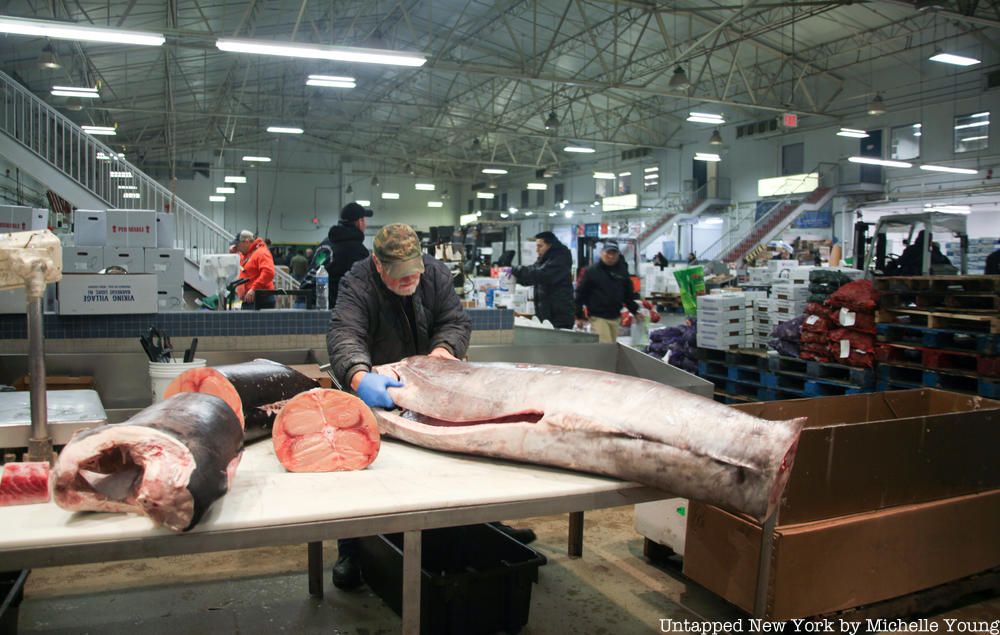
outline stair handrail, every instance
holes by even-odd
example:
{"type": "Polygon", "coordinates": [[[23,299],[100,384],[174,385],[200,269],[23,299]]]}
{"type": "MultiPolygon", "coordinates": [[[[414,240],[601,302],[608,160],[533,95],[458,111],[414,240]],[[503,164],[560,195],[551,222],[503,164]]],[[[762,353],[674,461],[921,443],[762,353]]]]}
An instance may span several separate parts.
{"type": "MultiPolygon", "coordinates": [[[[234,235],[139,169],[110,147],[93,137],[72,121],[4,72],[0,71],[0,109],[0,129],[44,161],[92,193],[112,209],[146,209],[173,213],[175,225],[175,240],[182,244],[187,258],[198,264],[203,254],[228,253],[234,235]]],[[[292,276],[276,269],[274,282],[277,289],[295,289],[300,285],[292,276]]]]}

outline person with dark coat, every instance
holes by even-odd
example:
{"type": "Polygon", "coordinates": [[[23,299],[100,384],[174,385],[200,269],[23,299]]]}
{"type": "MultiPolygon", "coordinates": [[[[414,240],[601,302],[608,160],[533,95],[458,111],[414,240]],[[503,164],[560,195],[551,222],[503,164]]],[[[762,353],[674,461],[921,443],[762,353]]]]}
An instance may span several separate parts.
{"type": "Polygon", "coordinates": [[[550,231],[543,231],[535,236],[538,259],[533,265],[515,267],[512,272],[517,283],[527,286],[534,285],[534,301],[536,317],[543,321],[548,320],[557,328],[572,329],[574,322],[573,291],[571,270],[573,265],[573,259],[570,250],[550,231]]]}
{"type": "Polygon", "coordinates": [[[621,309],[624,305],[633,315],[637,315],[639,310],[627,265],[621,257],[618,241],[606,240],[602,249],[599,261],[587,268],[576,291],[575,304],[577,325],[582,327],[586,321],[584,313],[585,307],[593,331],[598,334],[600,343],[615,343],[617,336],[621,309]]]}
{"type": "Polygon", "coordinates": [[[364,239],[364,232],[367,226],[367,218],[373,217],[373,210],[364,208],[356,202],[350,202],[340,211],[340,221],[329,230],[328,237],[330,241],[331,253],[330,258],[325,264],[329,277],[329,309],[333,309],[337,301],[339,282],[356,261],[367,259],[370,253],[363,243],[364,239]]]}
{"type": "Polygon", "coordinates": [[[1000,250],[996,250],[989,255],[986,260],[984,275],[1000,275],[1000,250]]]}

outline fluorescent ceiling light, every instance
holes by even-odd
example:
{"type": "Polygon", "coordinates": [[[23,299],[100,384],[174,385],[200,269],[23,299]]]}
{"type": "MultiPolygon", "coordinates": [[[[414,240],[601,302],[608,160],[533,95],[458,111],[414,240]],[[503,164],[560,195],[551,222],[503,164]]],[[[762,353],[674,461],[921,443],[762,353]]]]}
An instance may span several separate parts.
{"type": "Polygon", "coordinates": [[[595,153],[596,149],[582,146],[576,146],[570,145],[564,147],[563,150],[570,153],[595,153]]]}
{"type": "Polygon", "coordinates": [[[990,112],[986,111],[988,112],[984,112],[976,113],[969,116],[973,118],[984,117],[988,117],[990,112]]]}
{"type": "Polygon", "coordinates": [[[495,196],[495,194],[490,192],[477,192],[476,197],[479,199],[493,199],[495,196]]]}
{"type": "Polygon", "coordinates": [[[439,208],[443,207],[443,202],[439,201],[428,201],[427,206],[427,207],[432,208],[439,208]]]}
{"type": "Polygon", "coordinates": [[[532,216],[533,214],[533,212],[529,210],[525,212],[525,216],[532,216]]]}
{"type": "Polygon", "coordinates": [[[133,185],[119,185],[116,189],[123,190],[137,190],[137,186],[133,185]]]}
{"type": "Polygon", "coordinates": [[[80,128],[86,133],[95,136],[116,136],[116,130],[114,127],[96,126],[89,126],[85,125],[80,128]]]}
{"type": "Polygon", "coordinates": [[[100,97],[99,93],[97,88],[77,87],[53,86],[51,93],[54,96],[78,97],[88,99],[95,99],[100,97]]]}
{"type": "Polygon", "coordinates": [[[965,137],[960,139],[961,142],[965,142],[981,140],[985,140],[989,138],[988,136],[984,135],[982,136],[965,137]]]}
{"type": "Polygon", "coordinates": [[[531,190],[547,190],[547,184],[543,183],[527,183],[526,189],[531,190]]]}
{"type": "Polygon", "coordinates": [[[912,167],[912,164],[907,162],[895,161],[869,157],[861,157],[855,156],[853,157],[849,157],[848,161],[855,163],[875,165],[887,167],[906,168],[912,167]]]}
{"type": "Polygon", "coordinates": [[[708,217],[701,222],[706,225],[716,225],[721,224],[725,221],[720,217],[708,217]]]}
{"type": "Polygon", "coordinates": [[[364,207],[370,207],[371,205],[371,201],[369,200],[358,199],[355,202],[364,207]]]}
{"type": "Polygon", "coordinates": [[[419,67],[427,61],[424,55],[387,50],[333,46],[299,44],[295,43],[237,39],[219,39],[216,43],[217,48],[224,51],[231,52],[314,59],[419,67]]]}
{"type": "Polygon", "coordinates": [[[234,194],[237,190],[233,187],[223,187],[219,186],[221,187],[216,187],[216,194],[234,194]]]}
{"type": "Polygon", "coordinates": [[[959,174],[977,174],[978,170],[945,166],[924,164],[918,167],[923,170],[959,174]]]}
{"type": "Polygon", "coordinates": [[[110,171],[109,175],[111,179],[112,178],[132,178],[132,173],[128,171],[110,171]]]}
{"type": "Polygon", "coordinates": [[[593,179],[611,180],[615,180],[616,176],[613,172],[596,172],[596,170],[593,174],[593,179]]]}
{"type": "Polygon", "coordinates": [[[218,195],[210,195],[209,197],[209,201],[212,202],[225,202],[226,200],[226,196],[218,195]]]}
{"type": "Polygon", "coordinates": [[[504,219],[509,218],[509,214],[505,213],[500,213],[500,218],[504,219]]]}
{"type": "Polygon", "coordinates": [[[552,211],[553,212],[549,212],[548,216],[550,217],[554,217],[558,215],[558,212],[552,211]]]}
{"type": "Polygon", "coordinates": [[[264,156],[243,156],[242,159],[243,161],[252,162],[269,162],[272,160],[268,157],[264,156]]]}
{"type": "Polygon", "coordinates": [[[568,210],[564,212],[564,217],[567,218],[572,218],[574,214],[575,213],[571,210],[568,210]]]}
{"type": "Polygon", "coordinates": [[[356,88],[356,80],[351,77],[321,75],[309,75],[306,84],[310,86],[337,88],[356,88]]]}
{"type": "Polygon", "coordinates": [[[431,183],[415,183],[414,187],[416,190],[427,191],[435,191],[435,184],[431,183]]]}
{"type": "Polygon", "coordinates": [[[508,170],[504,169],[496,168],[485,168],[480,171],[484,174],[488,174],[503,175],[508,174],[508,170]]]}
{"type": "Polygon", "coordinates": [[[632,173],[627,171],[626,172],[622,172],[617,175],[620,177],[632,176],[631,175],[632,173]]]}
{"type": "Polygon", "coordinates": [[[645,174],[644,177],[643,177],[645,181],[658,180],[659,176],[658,174],[645,174]]]}
{"type": "Polygon", "coordinates": [[[722,116],[709,113],[705,113],[691,112],[687,118],[688,122],[706,123],[718,125],[726,123],[725,122],[722,116]]]}
{"type": "Polygon", "coordinates": [[[400,197],[399,193],[391,192],[384,192],[381,194],[381,198],[387,200],[398,200],[400,197]]]}
{"type": "Polygon", "coordinates": [[[122,195],[123,198],[137,199],[141,197],[142,196],[138,193],[134,192],[124,192],[122,195]]]}
{"type": "Polygon", "coordinates": [[[514,207],[509,207],[508,210],[509,213],[515,214],[519,211],[518,208],[514,207]]]}
{"type": "Polygon", "coordinates": [[[247,178],[244,176],[228,175],[224,177],[224,182],[227,183],[245,184],[247,182],[247,178]]]}
{"type": "Polygon", "coordinates": [[[932,61],[950,64],[960,66],[969,66],[981,63],[981,60],[969,57],[947,53],[939,53],[929,58],[932,61]]]}
{"type": "Polygon", "coordinates": [[[643,169],[644,173],[657,172],[659,171],[658,165],[653,167],[648,167],[643,169]]]}
{"type": "Polygon", "coordinates": [[[838,137],[839,136],[855,138],[866,138],[869,136],[867,132],[863,130],[852,129],[848,128],[842,128],[836,133],[838,137]]]}
{"type": "Polygon", "coordinates": [[[110,161],[111,159],[112,158],[105,153],[99,150],[96,154],[96,158],[99,160],[103,160],[110,161]]]}
{"type": "Polygon", "coordinates": [[[971,213],[971,207],[967,205],[940,205],[926,204],[925,209],[927,211],[933,211],[946,213],[967,215],[971,213]]]}
{"type": "Polygon", "coordinates": [[[720,155],[712,153],[703,153],[699,152],[694,155],[694,160],[713,162],[717,162],[721,161],[720,155]]]}
{"type": "Polygon", "coordinates": [[[304,132],[302,128],[295,127],[273,126],[269,126],[266,131],[271,133],[288,134],[301,134],[304,132]]]}
{"type": "Polygon", "coordinates": [[[14,18],[0,15],[0,33],[4,33],[80,41],[87,41],[116,44],[132,44],[137,45],[160,46],[165,42],[164,35],[156,33],[123,30],[115,28],[105,28],[82,26],[63,22],[14,18]]]}
{"type": "Polygon", "coordinates": [[[965,129],[977,127],[988,126],[989,124],[989,120],[982,121],[972,122],[967,124],[963,124],[954,126],[955,130],[965,129]]]}

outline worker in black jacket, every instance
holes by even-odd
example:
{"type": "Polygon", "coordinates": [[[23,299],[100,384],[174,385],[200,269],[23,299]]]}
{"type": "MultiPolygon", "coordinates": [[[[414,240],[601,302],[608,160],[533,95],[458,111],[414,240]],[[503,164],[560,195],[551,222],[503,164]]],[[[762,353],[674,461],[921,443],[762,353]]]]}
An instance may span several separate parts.
{"type": "Polygon", "coordinates": [[[534,284],[534,295],[535,315],[542,321],[548,320],[557,328],[573,328],[573,297],[572,274],[573,259],[570,250],[550,231],[543,231],[535,236],[538,259],[533,265],[516,267],[512,272],[518,284],[529,286],[534,284]]]}
{"type": "Polygon", "coordinates": [[[586,306],[592,330],[598,334],[600,343],[614,343],[617,339],[621,308],[625,306],[633,315],[637,315],[639,309],[627,266],[621,256],[618,243],[613,240],[606,240],[603,246],[599,261],[587,268],[576,290],[575,302],[577,325],[582,327],[586,322],[584,311],[586,306]]]}
{"type": "Polygon", "coordinates": [[[329,309],[333,309],[337,301],[339,282],[356,261],[367,259],[370,251],[364,246],[364,232],[367,226],[367,218],[373,217],[373,210],[366,209],[356,202],[350,202],[341,210],[339,223],[330,228],[328,236],[330,240],[332,253],[328,261],[325,265],[329,276],[329,309]]]}
{"type": "MultiPolygon", "coordinates": [[[[374,366],[396,362],[413,355],[426,355],[451,359],[461,358],[466,354],[471,334],[471,320],[463,309],[454,289],[450,271],[444,264],[421,252],[419,240],[413,229],[406,224],[391,224],[383,227],[374,238],[372,257],[356,263],[342,279],[338,301],[333,311],[327,341],[333,374],[344,388],[352,390],[370,407],[395,408],[394,403],[386,388],[402,386],[399,381],[370,371],[374,366]]],[[[338,559],[333,568],[333,584],[342,589],[354,589],[362,583],[357,557],[357,539],[346,539],[338,542],[338,559]]],[[[502,530],[525,543],[535,538],[530,529],[516,530],[502,525],[502,530]]]]}

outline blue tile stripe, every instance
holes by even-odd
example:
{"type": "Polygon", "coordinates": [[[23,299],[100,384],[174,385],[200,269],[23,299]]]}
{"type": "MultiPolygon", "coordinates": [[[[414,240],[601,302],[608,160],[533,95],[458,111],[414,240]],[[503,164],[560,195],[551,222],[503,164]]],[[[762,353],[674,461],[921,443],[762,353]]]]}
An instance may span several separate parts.
{"type": "MultiPolygon", "coordinates": [[[[145,315],[91,316],[62,316],[48,313],[44,317],[44,332],[47,339],[116,338],[137,338],[153,326],[173,337],[216,336],[311,335],[326,334],[329,326],[329,311],[275,310],[262,312],[227,311],[223,312],[200,311],[162,313],[145,315]]],[[[473,330],[513,330],[513,312],[509,310],[466,309],[473,323],[473,330]]],[[[26,319],[25,315],[0,315],[0,340],[23,339],[27,338],[26,319]]]]}

